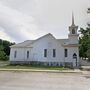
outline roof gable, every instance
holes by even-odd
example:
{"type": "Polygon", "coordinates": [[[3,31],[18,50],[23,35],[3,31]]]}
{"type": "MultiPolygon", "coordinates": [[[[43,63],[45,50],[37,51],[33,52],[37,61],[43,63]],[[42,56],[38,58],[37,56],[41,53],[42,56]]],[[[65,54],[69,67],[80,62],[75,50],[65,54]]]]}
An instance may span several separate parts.
{"type": "Polygon", "coordinates": [[[39,41],[47,38],[48,36],[48,38],[52,38],[57,41],[55,37],[50,33],[47,34],[35,40],[30,44],[26,45],[28,46],[26,47],[33,46],[31,45],[39,41]]]}
{"type": "Polygon", "coordinates": [[[39,41],[40,40],[41,40],[47,37],[50,38],[54,39],[54,40],[60,44],[64,44],[68,42],[68,39],[57,39],[50,33],[47,34],[35,40],[27,40],[21,43],[20,43],[10,46],[12,48],[25,47],[32,47],[32,43],[33,44],[39,41]]]}
{"type": "Polygon", "coordinates": [[[39,38],[34,41],[35,42],[44,38],[49,37],[56,39],[51,33],[49,33],[39,38]]]}

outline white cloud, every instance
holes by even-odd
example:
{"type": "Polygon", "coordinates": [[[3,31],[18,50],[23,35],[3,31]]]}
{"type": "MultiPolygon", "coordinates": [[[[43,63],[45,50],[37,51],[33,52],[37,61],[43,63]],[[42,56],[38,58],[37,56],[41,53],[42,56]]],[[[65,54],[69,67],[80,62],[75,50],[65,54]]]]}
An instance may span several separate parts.
{"type": "Polygon", "coordinates": [[[9,40],[13,42],[12,38],[11,38],[4,32],[3,28],[0,28],[0,39],[9,40]]]}
{"type": "Polygon", "coordinates": [[[88,6],[90,2],[90,0],[56,0],[0,0],[0,26],[4,29],[4,33],[6,33],[8,37],[12,38],[15,41],[22,41],[28,39],[34,39],[47,33],[50,33],[55,34],[53,35],[57,37],[55,38],[66,38],[68,33],[68,27],[71,23],[71,14],[73,9],[75,16],[75,23],[81,27],[81,26],[85,27],[85,23],[87,22],[87,16],[86,11],[88,6]]]}
{"type": "Polygon", "coordinates": [[[0,17],[0,25],[3,29],[4,27],[4,34],[5,32],[8,36],[12,37],[13,40],[18,41],[22,41],[28,39],[34,39],[37,33],[35,33],[39,31],[38,30],[37,25],[34,24],[34,18],[32,17],[17,11],[18,10],[12,9],[3,5],[0,5],[0,8],[3,8],[1,9],[0,10],[0,14],[1,12],[0,17]]]}

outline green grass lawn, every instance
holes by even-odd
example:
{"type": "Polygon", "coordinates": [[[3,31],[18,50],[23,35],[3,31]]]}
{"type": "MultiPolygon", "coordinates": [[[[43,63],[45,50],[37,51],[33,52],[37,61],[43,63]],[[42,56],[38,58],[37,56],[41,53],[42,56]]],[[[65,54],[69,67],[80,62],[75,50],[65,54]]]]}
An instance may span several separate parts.
{"type": "Polygon", "coordinates": [[[54,67],[42,66],[24,66],[26,65],[22,66],[18,65],[14,66],[6,65],[8,66],[1,66],[0,68],[11,69],[33,69],[46,70],[67,70],[69,68],[59,67],[54,67]]]}
{"type": "Polygon", "coordinates": [[[8,61],[0,61],[0,68],[3,69],[30,69],[43,70],[68,70],[70,68],[66,68],[57,66],[39,66],[25,65],[10,65],[8,61]]]}

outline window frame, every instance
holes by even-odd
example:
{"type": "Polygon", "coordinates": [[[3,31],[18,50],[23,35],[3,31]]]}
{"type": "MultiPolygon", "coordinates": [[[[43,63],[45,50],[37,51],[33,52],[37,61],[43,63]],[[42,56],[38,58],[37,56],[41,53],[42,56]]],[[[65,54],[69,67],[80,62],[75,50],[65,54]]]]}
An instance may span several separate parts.
{"type": "Polygon", "coordinates": [[[72,29],[72,34],[75,34],[75,29],[72,29]]]}
{"type": "Polygon", "coordinates": [[[27,51],[27,60],[29,57],[29,51],[27,51]]]}
{"type": "Polygon", "coordinates": [[[47,49],[44,49],[44,57],[47,57],[47,49]]]}
{"type": "Polygon", "coordinates": [[[15,51],[14,54],[14,58],[18,57],[17,56],[17,51],[15,51]]]}
{"type": "Polygon", "coordinates": [[[75,52],[73,55],[73,59],[76,59],[77,58],[77,54],[75,52]]]}
{"type": "Polygon", "coordinates": [[[68,49],[64,49],[64,56],[67,57],[68,57],[68,49]]]}
{"type": "Polygon", "coordinates": [[[56,49],[53,49],[53,56],[55,59],[56,55],[56,49]]]}

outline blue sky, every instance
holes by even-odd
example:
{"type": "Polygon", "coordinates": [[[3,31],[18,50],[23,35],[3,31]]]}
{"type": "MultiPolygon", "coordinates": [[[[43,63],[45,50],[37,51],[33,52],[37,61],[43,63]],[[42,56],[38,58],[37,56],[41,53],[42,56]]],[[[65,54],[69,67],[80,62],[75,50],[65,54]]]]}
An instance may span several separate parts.
{"type": "Polygon", "coordinates": [[[86,23],[88,22],[87,8],[88,8],[90,4],[90,0],[0,0],[0,38],[3,39],[12,41],[16,42],[20,42],[26,40],[33,39],[37,39],[39,37],[44,35],[48,33],[52,33],[56,38],[67,38],[68,32],[68,26],[72,25],[71,24],[71,19],[72,11],[74,12],[75,20],[75,24],[79,26],[80,27],[86,27],[86,23]]]}

